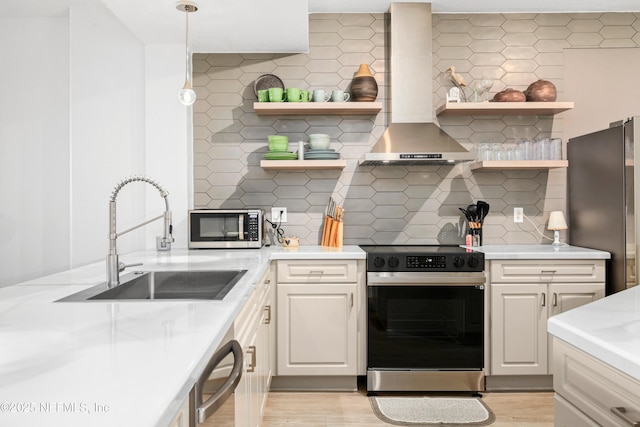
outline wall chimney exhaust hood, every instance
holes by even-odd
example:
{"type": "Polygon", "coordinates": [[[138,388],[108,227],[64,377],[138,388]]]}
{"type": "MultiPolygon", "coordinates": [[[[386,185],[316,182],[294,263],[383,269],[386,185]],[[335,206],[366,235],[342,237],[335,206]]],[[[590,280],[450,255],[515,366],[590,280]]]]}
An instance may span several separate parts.
{"type": "Polygon", "coordinates": [[[473,160],[475,155],[433,123],[432,39],[431,3],[390,3],[390,79],[391,117],[390,124],[382,136],[360,162],[361,165],[389,165],[442,164],[473,160]]]}

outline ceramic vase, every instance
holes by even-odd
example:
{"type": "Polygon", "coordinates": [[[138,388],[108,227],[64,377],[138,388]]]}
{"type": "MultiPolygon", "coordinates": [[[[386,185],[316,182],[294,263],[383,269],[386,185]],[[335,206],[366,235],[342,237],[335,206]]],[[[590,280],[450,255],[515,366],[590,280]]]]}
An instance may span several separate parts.
{"type": "Polygon", "coordinates": [[[351,83],[350,89],[351,99],[352,102],[374,102],[378,93],[378,85],[367,64],[361,64],[351,83]]]}

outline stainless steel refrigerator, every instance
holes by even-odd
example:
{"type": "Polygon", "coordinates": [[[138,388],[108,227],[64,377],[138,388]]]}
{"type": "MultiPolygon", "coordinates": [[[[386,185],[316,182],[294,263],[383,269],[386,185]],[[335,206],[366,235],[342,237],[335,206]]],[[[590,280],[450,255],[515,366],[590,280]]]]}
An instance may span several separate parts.
{"type": "Polygon", "coordinates": [[[610,124],[608,129],[569,139],[567,146],[568,170],[567,183],[568,199],[569,241],[571,245],[607,251],[612,254],[607,266],[607,294],[617,292],[637,284],[636,277],[636,251],[638,223],[635,212],[637,180],[635,164],[638,160],[633,152],[640,154],[640,150],[634,150],[634,134],[640,135],[640,116],[610,124]]]}

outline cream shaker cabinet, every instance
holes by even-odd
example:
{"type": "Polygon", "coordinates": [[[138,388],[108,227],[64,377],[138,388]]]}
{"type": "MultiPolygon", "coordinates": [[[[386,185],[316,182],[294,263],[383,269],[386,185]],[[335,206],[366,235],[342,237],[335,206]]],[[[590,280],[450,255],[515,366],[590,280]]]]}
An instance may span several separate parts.
{"type": "Polygon", "coordinates": [[[273,307],[273,289],[270,271],[267,271],[259,282],[234,323],[235,336],[243,349],[243,360],[244,368],[242,377],[235,391],[235,425],[252,427],[260,425],[265,406],[273,372],[274,340],[273,307]]]}
{"type": "Polygon", "coordinates": [[[363,288],[358,270],[357,260],[277,260],[277,376],[355,376],[358,372],[358,322],[360,306],[358,302],[363,288]]]}
{"type": "Polygon", "coordinates": [[[490,323],[491,375],[548,375],[552,373],[550,367],[550,341],[547,334],[547,319],[554,315],[604,297],[605,293],[605,260],[571,260],[499,260],[491,261],[490,271],[491,317],[490,323]]]}
{"type": "Polygon", "coordinates": [[[555,426],[617,426],[624,427],[640,425],[640,381],[618,370],[558,338],[554,338],[554,351],[553,355],[554,375],[553,383],[555,392],[554,400],[555,426]]]}

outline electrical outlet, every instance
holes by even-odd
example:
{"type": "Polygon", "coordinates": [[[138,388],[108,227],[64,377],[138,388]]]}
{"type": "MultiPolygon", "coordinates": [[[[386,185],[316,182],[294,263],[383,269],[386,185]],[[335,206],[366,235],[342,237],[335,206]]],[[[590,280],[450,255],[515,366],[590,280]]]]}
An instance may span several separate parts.
{"type": "Polygon", "coordinates": [[[513,219],[514,223],[522,223],[524,218],[523,208],[521,207],[515,207],[513,213],[513,219]]]}
{"type": "Polygon", "coordinates": [[[286,223],[287,221],[287,208],[285,207],[272,207],[271,210],[271,221],[275,223],[286,223]]]}

